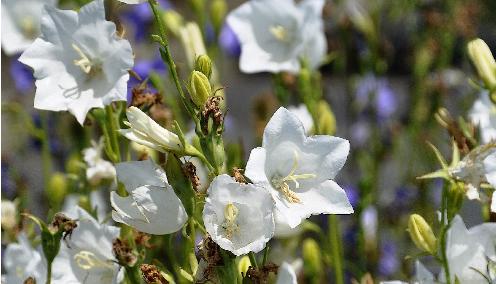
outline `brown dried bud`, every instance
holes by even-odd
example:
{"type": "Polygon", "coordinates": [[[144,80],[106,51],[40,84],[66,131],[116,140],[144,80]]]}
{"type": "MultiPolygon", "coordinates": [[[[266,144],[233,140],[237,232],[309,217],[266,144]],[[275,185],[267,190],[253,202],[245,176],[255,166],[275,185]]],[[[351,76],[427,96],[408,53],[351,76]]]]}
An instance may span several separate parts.
{"type": "Polygon", "coordinates": [[[135,253],[131,247],[129,246],[128,242],[119,238],[115,238],[112,244],[113,246],[113,253],[116,258],[118,262],[121,266],[126,266],[131,267],[135,265],[137,261],[137,257],[135,253]]]}
{"type": "Polygon", "coordinates": [[[145,233],[137,231],[135,235],[135,241],[136,245],[138,245],[142,246],[146,248],[152,248],[152,246],[149,242],[151,238],[151,236],[145,233]]]}
{"type": "Polygon", "coordinates": [[[223,99],[223,97],[219,96],[210,96],[207,100],[203,109],[202,114],[202,120],[203,130],[204,134],[208,134],[208,120],[210,116],[213,120],[215,127],[222,125],[223,121],[223,115],[220,109],[220,103],[223,99]]]}
{"type": "Polygon", "coordinates": [[[65,241],[67,237],[71,238],[73,231],[77,226],[76,220],[73,220],[68,217],[64,214],[60,212],[55,214],[52,221],[49,225],[49,230],[50,230],[54,232],[62,230],[63,232],[63,238],[65,241]]]}
{"type": "Polygon", "coordinates": [[[169,282],[163,277],[158,268],[154,265],[146,264],[142,264],[140,267],[141,272],[144,280],[147,284],[168,284],[169,282]]]}
{"type": "Polygon", "coordinates": [[[251,280],[255,283],[266,283],[268,282],[269,274],[272,273],[277,273],[279,267],[275,264],[271,263],[268,263],[264,266],[259,268],[255,268],[252,266],[249,267],[246,273],[246,277],[251,280]]]}
{"type": "Polygon", "coordinates": [[[190,181],[195,192],[199,192],[198,191],[201,185],[200,182],[200,180],[196,172],[196,168],[194,164],[191,162],[187,162],[182,165],[182,169],[184,174],[190,181]]]}
{"type": "Polygon", "coordinates": [[[35,278],[31,277],[29,277],[22,283],[27,284],[36,284],[36,282],[35,278]]]}
{"type": "Polygon", "coordinates": [[[232,170],[234,179],[239,183],[242,183],[247,184],[247,182],[243,174],[242,173],[243,169],[242,169],[235,167],[232,170]]]}

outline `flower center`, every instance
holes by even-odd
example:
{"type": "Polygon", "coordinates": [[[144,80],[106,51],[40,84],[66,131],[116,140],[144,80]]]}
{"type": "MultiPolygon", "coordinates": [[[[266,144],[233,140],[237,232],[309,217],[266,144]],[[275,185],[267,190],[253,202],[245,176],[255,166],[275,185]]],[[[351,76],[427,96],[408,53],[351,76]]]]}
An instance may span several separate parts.
{"type": "Polygon", "coordinates": [[[236,222],[237,217],[239,213],[239,209],[232,203],[228,203],[225,208],[224,211],[224,221],[221,226],[225,230],[225,234],[227,239],[231,239],[234,233],[238,232],[239,228],[238,224],[236,222]]]}
{"type": "Polygon", "coordinates": [[[22,31],[22,32],[26,37],[31,39],[35,39],[37,35],[37,29],[35,25],[34,21],[32,17],[26,16],[27,17],[22,17],[22,18],[19,23],[19,26],[22,31]]]}
{"type": "Polygon", "coordinates": [[[287,29],[281,25],[274,25],[269,28],[270,33],[279,41],[284,42],[288,42],[289,40],[289,34],[287,29]]]}
{"type": "Polygon", "coordinates": [[[287,200],[291,203],[300,203],[301,201],[294,191],[290,190],[288,182],[292,181],[295,185],[295,188],[298,189],[299,188],[299,184],[298,180],[308,179],[315,178],[317,175],[309,173],[307,174],[294,174],[298,167],[298,153],[295,149],[294,156],[293,165],[288,175],[283,177],[278,174],[274,175],[271,180],[272,185],[284,195],[287,200]]]}
{"type": "Polygon", "coordinates": [[[90,77],[92,77],[96,75],[101,72],[101,64],[100,62],[96,60],[92,60],[82,51],[80,47],[73,43],[72,46],[73,48],[77,53],[80,57],[80,59],[74,60],[74,64],[79,67],[80,67],[82,71],[88,75],[90,77]]]}
{"type": "Polygon", "coordinates": [[[84,270],[89,270],[93,268],[102,268],[113,269],[113,266],[111,262],[102,260],[99,258],[93,253],[89,251],[83,250],[75,255],[74,254],[74,259],[79,267],[84,270]]]}

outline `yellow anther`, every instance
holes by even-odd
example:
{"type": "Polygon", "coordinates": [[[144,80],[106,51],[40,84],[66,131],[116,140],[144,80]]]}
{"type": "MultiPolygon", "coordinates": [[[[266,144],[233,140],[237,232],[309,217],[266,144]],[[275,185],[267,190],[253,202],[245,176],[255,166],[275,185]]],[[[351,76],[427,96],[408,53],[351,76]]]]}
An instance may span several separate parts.
{"type": "Polygon", "coordinates": [[[81,58],[78,60],[74,60],[74,64],[82,69],[84,73],[89,74],[91,71],[92,67],[92,63],[85,53],[75,44],[73,42],[72,46],[74,50],[78,53],[81,58]]]}
{"type": "Polygon", "coordinates": [[[289,173],[286,177],[282,177],[276,174],[271,180],[272,184],[278,190],[282,192],[282,193],[290,203],[298,203],[302,201],[300,199],[294,191],[290,190],[288,182],[290,181],[294,182],[296,190],[299,188],[299,184],[298,180],[315,178],[317,176],[314,174],[294,174],[298,167],[298,153],[295,149],[294,156],[293,165],[289,173]]]}
{"type": "Polygon", "coordinates": [[[228,203],[225,208],[224,211],[224,217],[225,219],[221,227],[225,229],[226,238],[231,239],[233,235],[233,234],[237,232],[239,228],[236,222],[237,217],[239,213],[239,209],[232,203],[228,203]]]}
{"type": "Polygon", "coordinates": [[[280,41],[285,42],[289,40],[288,36],[288,32],[286,28],[281,25],[274,25],[276,26],[271,26],[269,29],[270,32],[274,37],[275,38],[280,41]]]}
{"type": "Polygon", "coordinates": [[[19,24],[22,31],[25,36],[32,39],[35,39],[37,35],[37,30],[36,26],[32,17],[23,17],[20,22],[20,24],[19,24]]]}
{"type": "Polygon", "coordinates": [[[78,253],[74,255],[74,259],[79,267],[84,270],[89,270],[93,268],[106,268],[113,269],[112,264],[108,261],[104,261],[100,259],[93,253],[92,252],[83,250],[78,253]]]}

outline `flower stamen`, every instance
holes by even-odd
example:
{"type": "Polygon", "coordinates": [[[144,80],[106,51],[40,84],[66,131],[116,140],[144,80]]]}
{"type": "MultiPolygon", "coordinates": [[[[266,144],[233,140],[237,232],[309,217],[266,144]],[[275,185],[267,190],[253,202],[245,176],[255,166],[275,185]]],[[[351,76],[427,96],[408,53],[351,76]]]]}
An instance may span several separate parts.
{"type": "Polygon", "coordinates": [[[274,25],[269,28],[270,33],[278,40],[282,42],[287,42],[289,41],[288,32],[286,28],[281,25],[274,25]]]}
{"type": "Polygon", "coordinates": [[[84,270],[89,270],[96,267],[103,268],[113,269],[112,263],[108,261],[104,261],[100,259],[93,253],[89,251],[83,250],[78,253],[74,255],[74,259],[79,267],[84,270]]]}
{"type": "Polygon", "coordinates": [[[80,47],[73,43],[72,45],[73,49],[77,52],[80,57],[80,59],[76,60],[74,60],[74,64],[79,67],[80,67],[82,71],[86,74],[90,76],[92,76],[99,72],[101,68],[97,62],[90,60],[90,58],[82,51],[80,47]]]}
{"type": "Polygon", "coordinates": [[[231,239],[234,233],[235,233],[239,230],[239,226],[236,222],[237,217],[239,213],[239,209],[232,203],[228,203],[225,208],[224,211],[224,217],[225,219],[222,225],[222,227],[225,231],[226,237],[227,239],[231,239]]]}
{"type": "Polygon", "coordinates": [[[294,156],[293,165],[289,173],[286,177],[282,177],[279,175],[275,175],[271,180],[274,187],[278,190],[282,192],[282,193],[290,203],[300,203],[301,201],[294,191],[290,190],[288,182],[292,181],[295,185],[295,189],[298,189],[300,185],[298,180],[315,178],[317,176],[314,174],[294,174],[298,167],[298,158],[299,156],[297,151],[295,149],[294,156]]]}

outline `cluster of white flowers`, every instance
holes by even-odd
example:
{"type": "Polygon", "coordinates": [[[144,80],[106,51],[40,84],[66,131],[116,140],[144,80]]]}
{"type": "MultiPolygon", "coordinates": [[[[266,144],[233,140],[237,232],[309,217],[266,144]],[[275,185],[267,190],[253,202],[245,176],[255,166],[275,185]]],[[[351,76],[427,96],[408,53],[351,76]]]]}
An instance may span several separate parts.
{"type": "MultiPolygon", "coordinates": [[[[114,226],[102,225],[83,209],[78,207],[67,215],[78,221],[78,226],[74,229],[73,234],[66,244],[62,244],[59,253],[53,262],[51,283],[60,284],[75,283],[93,283],[97,284],[112,283],[120,283],[124,276],[112,253],[112,241],[119,236],[120,229],[114,226]]],[[[46,263],[40,248],[33,248],[24,234],[19,234],[17,243],[9,244],[5,251],[5,257],[6,283],[23,283],[28,277],[32,277],[39,283],[44,283],[47,276],[46,263]]]]}
{"type": "Polygon", "coordinates": [[[98,184],[101,180],[106,179],[111,180],[115,178],[116,174],[115,168],[112,163],[103,159],[102,156],[103,145],[103,141],[102,139],[97,143],[92,140],[92,147],[87,148],[83,150],[83,160],[87,163],[86,176],[88,180],[91,184],[98,184]]]}

